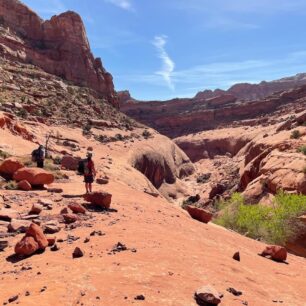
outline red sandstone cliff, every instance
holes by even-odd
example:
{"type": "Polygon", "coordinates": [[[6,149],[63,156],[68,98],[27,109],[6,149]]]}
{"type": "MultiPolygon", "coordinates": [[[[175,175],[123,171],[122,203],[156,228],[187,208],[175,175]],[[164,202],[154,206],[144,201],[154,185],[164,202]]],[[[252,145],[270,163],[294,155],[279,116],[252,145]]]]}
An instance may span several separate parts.
{"type": "MultiPolygon", "coordinates": [[[[133,100],[133,103],[121,101],[121,111],[134,119],[150,126],[162,133],[170,137],[176,137],[223,126],[231,124],[237,120],[253,120],[259,116],[268,116],[282,106],[296,101],[296,105],[300,104],[300,99],[306,97],[306,74],[300,74],[296,76],[271,82],[263,82],[259,84],[239,84],[235,85],[227,91],[218,90],[214,91],[207,90],[197,94],[194,98],[175,99],[163,102],[155,101],[144,102],[133,100]]],[[[268,118],[257,118],[257,123],[261,124],[268,118]]]]}
{"type": "Polygon", "coordinates": [[[103,66],[100,58],[95,58],[91,52],[84,25],[80,16],[75,13],[70,11],[57,16],[53,16],[50,20],[44,21],[34,12],[17,0],[0,0],[0,26],[1,30],[0,41],[0,56],[23,62],[30,63],[41,68],[47,72],[61,77],[78,85],[88,87],[96,91],[98,95],[106,99],[115,106],[118,106],[111,74],[106,71],[103,66]]]}

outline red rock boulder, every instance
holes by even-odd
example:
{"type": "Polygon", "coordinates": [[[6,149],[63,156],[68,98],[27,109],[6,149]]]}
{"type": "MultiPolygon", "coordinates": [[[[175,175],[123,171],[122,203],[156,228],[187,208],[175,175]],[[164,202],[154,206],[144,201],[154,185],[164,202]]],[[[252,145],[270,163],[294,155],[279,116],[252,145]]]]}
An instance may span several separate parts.
{"type": "Polygon", "coordinates": [[[73,213],[80,214],[84,214],[86,213],[86,209],[81,205],[77,203],[70,203],[68,206],[71,210],[73,213]]]}
{"type": "Polygon", "coordinates": [[[80,158],[77,158],[69,155],[65,155],[62,159],[61,163],[61,167],[67,170],[76,170],[78,169],[78,165],[80,160],[80,158]]]}
{"type": "Polygon", "coordinates": [[[273,260],[281,262],[285,261],[287,258],[287,251],[285,247],[274,245],[270,245],[272,246],[267,246],[261,254],[261,255],[265,257],[268,256],[273,260]]]}
{"type": "Polygon", "coordinates": [[[66,224],[70,224],[75,222],[79,220],[79,218],[74,214],[63,214],[63,217],[66,224]]]}
{"type": "Polygon", "coordinates": [[[21,180],[23,181],[18,182],[18,189],[25,191],[29,191],[32,190],[32,187],[30,183],[26,180],[21,180]]]}
{"type": "Polygon", "coordinates": [[[34,239],[37,243],[40,250],[44,250],[48,245],[48,241],[41,228],[41,227],[34,223],[32,223],[26,233],[26,236],[29,237],[33,237],[34,239]]]}
{"type": "Polygon", "coordinates": [[[0,166],[0,175],[8,179],[11,179],[16,171],[24,167],[24,166],[21,162],[14,158],[8,158],[3,161],[0,166]]]}
{"type": "Polygon", "coordinates": [[[199,208],[192,206],[188,205],[186,208],[186,209],[191,217],[194,219],[199,221],[203,223],[207,223],[211,221],[212,219],[212,213],[209,212],[201,208],[199,208]]]}
{"type": "Polygon", "coordinates": [[[221,298],[220,295],[216,289],[209,285],[208,285],[198,289],[195,293],[195,298],[199,305],[217,305],[221,302],[221,298]]]}
{"type": "Polygon", "coordinates": [[[16,244],[15,248],[15,252],[16,254],[25,256],[29,256],[33,254],[37,251],[38,251],[39,247],[38,243],[36,242],[34,238],[29,236],[25,236],[21,241],[16,244]]]}
{"type": "Polygon", "coordinates": [[[36,186],[47,185],[53,183],[54,179],[54,175],[40,168],[29,168],[25,167],[16,171],[13,176],[13,179],[18,182],[25,180],[27,180],[32,186],[36,186]]]}
{"type": "Polygon", "coordinates": [[[84,199],[94,205],[96,205],[106,209],[109,209],[111,204],[112,196],[111,194],[104,192],[93,192],[95,193],[86,194],[84,195],[84,199]]]}

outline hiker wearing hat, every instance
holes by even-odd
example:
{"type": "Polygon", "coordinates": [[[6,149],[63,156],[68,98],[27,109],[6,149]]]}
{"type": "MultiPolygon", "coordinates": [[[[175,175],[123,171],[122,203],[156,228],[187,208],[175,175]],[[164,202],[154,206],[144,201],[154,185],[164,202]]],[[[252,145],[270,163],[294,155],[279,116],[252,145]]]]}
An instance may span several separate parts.
{"type": "Polygon", "coordinates": [[[38,149],[34,150],[31,155],[32,155],[32,161],[36,162],[37,163],[37,167],[42,168],[44,168],[45,152],[43,145],[39,145],[38,149]]]}
{"type": "Polygon", "coordinates": [[[96,172],[95,168],[94,163],[92,160],[92,153],[90,152],[87,153],[87,158],[84,163],[84,179],[86,191],[86,193],[91,193],[92,191],[92,184],[94,181],[94,177],[96,176],[96,172]]]}

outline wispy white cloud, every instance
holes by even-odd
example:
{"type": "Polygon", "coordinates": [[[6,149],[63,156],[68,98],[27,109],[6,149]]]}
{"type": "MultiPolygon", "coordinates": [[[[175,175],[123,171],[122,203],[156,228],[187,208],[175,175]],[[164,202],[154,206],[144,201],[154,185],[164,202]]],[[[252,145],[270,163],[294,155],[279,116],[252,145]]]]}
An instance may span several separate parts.
{"type": "Polygon", "coordinates": [[[135,10],[130,0],[105,0],[105,1],[114,5],[124,10],[130,11],[134,11],[135,10]]]}
{"type": "Polygon", "coordinates": [[[172,79],[172,74],[174,70],[175,66],[175,64],[168,54],[165,48],[167,41],[167,36],[163,35],[159,36],[155,36],[153,43],[152,41],[153,45],[157,48],[159,58],[162,60],[162,69],[156,72],[156,75],[161,75],[166,82],[166,83],[169,88],[174,91],[175,89],[172,79]]]}
{"type": "MultiPolygon", "coordinates": [[[[220,62],[217,61],[212,63],[194,66],[186,69],[172,71],[171,76],[171,83],[177,87],[176,94],[179,97],[193,96],[198,91],[206,89],[217,89],[215,88],[227,89],[237,83],[257,83],[263,80],[269,81],[297,74],[297,73],[306,72],[306,51],[302,51],[293,52],[283,57],[262,60],[260,59],[253,60],[220,62]]],[[[125,75],[117,76],[115,78],[127,80],[134,83],[143,83],[151,86],[162,87],[163,83],[157,74],[136,74],[134,75],[125,75]]]]}

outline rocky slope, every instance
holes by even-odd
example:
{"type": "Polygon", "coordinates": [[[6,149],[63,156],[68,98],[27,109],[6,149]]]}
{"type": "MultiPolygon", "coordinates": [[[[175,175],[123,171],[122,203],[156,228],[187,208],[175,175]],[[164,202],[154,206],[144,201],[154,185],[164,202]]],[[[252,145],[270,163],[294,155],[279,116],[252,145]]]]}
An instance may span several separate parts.
{"type": "Polygon", "coordinates": [[[43,21],[37,15],[18,0],[1,0],[0,5],[0,56],[15,61],[32,64],[43,69],[46,72],[60,77],[72,82],[77,85],[85,86],[94,90],[100,98],[104,98],[117,107],[118,106],[111,74],[106,71],[102,65],[101,59],[94,57],[91,52],[84,25],[79,15],[73,12],[67,12],[60,15],[52,17],[51,20],[43,21]]]}
{"type": "MultiPolygon", "coordinates": [[[[111,210],[103,210],[86,204],[82,197],[84,188],[82,178],[73,171],[61,170],[62,176],[44,190],[20,191],[0,190],[0,216],[5,214],[3,208],[9,209],[12,220],[1,221],[0,232],[1,247],[6,240],[8,245],[0,255],[1,269],[0,280],[7,285],[0,288],[0,300],[4,303],[12,301],[27,305],[36,305],[38,300],[41,305],[63,304],[108,305],[129,305],[134,302],[146,305],[195,305],[194,292],[203,285],[210,284],[223,294],[221,305],[274,305],[278,303],[285,305],[303,305],[306,298],[304,289],[305,259],[288,255],[288,265],[272,261],[257,255],[266,247],[263,243],[249,239],[211,224],[204,224],[191,219],[182,208],[171,205],[141,173],[134,168],[134,161],[149,150],[163,155],[162,147],[169,156],[164,159],[178,171],[186,162],[186,157],[176,149],[169,153],[174,148],[168,139],[148,129],[152,135],[148,138],[142,137],[143,129],[135,130],[133,138],[119,141],[101,142],[95,140],[94,134],[102,133],[110,138],[118,133],[118,127],[108,127],[103,130],[94,127],[92,137],[85,137],[80,128],[70,128],[65,125],[53,126],[11,118],[0,121],[6,123],[0,127],[1,149],[25,162],[36,143],[45,141],[45,135],[52,131],[56,137],[51,137],[49,150],[52,156],[61,155],[64,150],[68,154],[84,156],[87,147],[93,147],[94,157],[99,177],[107,178],[106,185],[94,184],[94,191],[105,191],[112,194],[111,210]],[[55,237],[56,247],[48,248],[29,257],[14,256],[14,246],[25,235],[16,229],[29,226],[29,217],[42,226],[48,238],[55,237]],[[74,208],[78,204],[85,208],[85,214],[71,214],[72,202],[74,208]],[[76,221],[69,225],[62,209],[67,209],[76,221]],[[44,206],[38,216],[28,213],[38,204],[44,206]],[[76,246],[82,251],[80,258],[72,258],[76,246]],[[232,287],[243,294],[237,297],[229,292],[232,287]],[[240,251],[241,261],[233,260],[233,253],[240,251]],[[61,189],[61,193],[47,192],[61,189]],[[26,131],[33,139],[24,136],[26,131]],[[15,127],[23,127],[22,133],[15,127]],[[291,285],[283,288],[284,283],[291,285]]],[[[164,185],[169,185],[165,178],[164,185]]],[[[2,119],[8,115],[2,114],[2,119]]]]}
{"type": "Polygon", "coordinates": [[[245,120],[249,120],[250,125],[255,118],[263,117],[256,121],[261,123],[274,113],[285,106],[293,105],[293,102],[297,103],[298,108],[305,99],[306,95],[306,87],[301,85],[306,83],[305,74],[298,77],[275,81],[275,85],[268,85],[273,83],[267,83],[268,88],[265,94],[257,95],[253,95],[251,87],[253,86],[261,92],[261,85],[237,85],[227,92],[223,92],[219,90],[214,92],[206,91],[192,99],[174,99],[170,101],[162,102],[140,102],[130,101],[121,105],[121,110],[129,116],[156,129],[160,132],[172,138],[206,130],[233,125],[237,121],[245,120]],[[273,91],[282,91],[273,94],[268,96],[273,91]],[[280,90],[287,89],[284,91],[280,90]]]}

